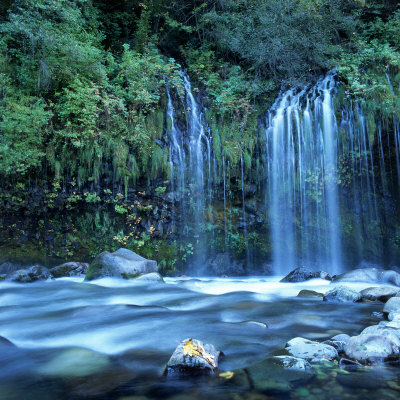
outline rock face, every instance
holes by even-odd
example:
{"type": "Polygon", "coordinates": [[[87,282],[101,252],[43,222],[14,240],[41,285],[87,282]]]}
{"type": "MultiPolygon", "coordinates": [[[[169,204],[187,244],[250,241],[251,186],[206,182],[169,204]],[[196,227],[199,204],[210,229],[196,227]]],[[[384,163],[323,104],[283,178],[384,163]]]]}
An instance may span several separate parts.
{"type": "Polygon", "coordinates": [[[387,302],[391,297],[395,297],[399,292],[400,294],[400,289],[393,287],[387,286],[385,287],[372,287],[362,290],[361,293],[363,300],[376,301],[387,302]]]}
{"type": "Polygon", "coordinates": [[[14,282],[25,283],[29,283],[41,280],[45,280],[53,278],[51,274],[47,268],[39,266],[34,266],[29,268],[25,269],[18,270],[12,273],[5,276],[3,280],[14,282]]]}
{"type": "Polygon", "coordinates": [[[333,289],[325,293],[323,300],[329,302],[334,303],[353,302],[357,302],[361,300],[361,294],[358,292],[344,286],[338,286],[333,289]]]}
{"type": "Polygon", "coordinates": [[[320,278],[324,279],[331,280],[331,279],[328,273],[324,271],[320,271],[316,272],[309,269],[305,267],[298,267],[282,279],[281,282],[301,282],[316,278],[320,278]]]}
{"type": "Polygon", "coordinates": [[[369,334],[362,334],[362,335],[351,337],[346,347],[345,352],[348,357],[363,363],[378,363],[388,359],[398,358],[399,354],[399,347],[389,338],[383,335],[369,334]]]}
{"type": "MultiPolygon", "coordinates": [[[[246,271],[244,265],[232,259],[229,254],[225,253],[220,253],[215,256],[212,260],[206,263],[204,272],[208,275],[217,276],[225,276],[223,275],[232,276],[242,276],[246,274],[246,271]]],[[[197,271],[193,271],[194,273],[197,271]]]]}
{"type": "Polygon", "coordinates": [[[75,262],[68,262],[61,265],[54,267],[50,269],[51,274],[56,278],[64,277],[83,276],[86,274],[89,267],[89,264],[85,263],[75,262]]]}
{"type": "Polygon", "coordinates": [[[384,283],[388,283],[396,286],[400,286],[400,274],[394,271],[390,270],[386,271],[375,268],[366,268],[364,269],[356,269],[345,273],[340,275],[333,278],[333,281],[342,282],[363,282],[384,283]]]}
{"type": "Polygon", "coordinates": [[[286,345],[286,349],[292,356],[304,359],[310,362],[319,362],[325,360],[332,360],[338,358],[338,353],[336,349],[330,345],[313,341],[300,337],[296,337],[288,342],[286,345]]]}
{"type": "Polygon", "coordinates": [[[139,275],[153,272],[157,272],[157,265],[156,261],[148,260],[133,252],[127,249],[122,248],[112,253],[104,252],[96,257],[91,264],[85,276],[85,280],[91,280],[103,277],[117,277],[126,279],[138,277],[139,275]]]}
{"type": "Polygon", "coordinates": [[[389,315],[389,319],[395,319],[394,316],[396,314],[400,314],[400,297],[391,297],[386,303],[384,307],[383,312],[388,315],[389,315]]]}
{"type": "Polygon", "coordinates": [[[181,377],[186,376],[213,375],[218,366],[218,360],[220,352],[216,350],[214,346],[210,344],[204,344],[200,341],[195,339],[186,339],[178,345],[167,364],[164,375],[181,377]]]}

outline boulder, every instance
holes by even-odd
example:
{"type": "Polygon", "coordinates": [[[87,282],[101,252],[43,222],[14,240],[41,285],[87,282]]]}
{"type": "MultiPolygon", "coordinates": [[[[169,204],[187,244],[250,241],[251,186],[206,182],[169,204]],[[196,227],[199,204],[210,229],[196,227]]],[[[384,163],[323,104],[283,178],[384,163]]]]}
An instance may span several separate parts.
{"type": "Polygon", "coordinates": [[[385,287],[373,287],[367,288],[361,291],[362,298],[363,300],[387,302],[391,297],[395,297],[400,291],[400,289],[395,287],[387,286],[383,286],[385,287]]]}
{"type": "Polygon", "coordinates": [[[110,363],[109,356],[86,349],[80,348],[71,348],[62,351],[47,363],[41,365],[38,371],[39,374],[52,377],[61,377],[65,378],[82,377],[94,374],[104,370],[109,367],[110,363]]]}
{"type": "Polygon", "coordinates": [[[384,336],[388,338],[395,344],[400,347],[400,330],[389,327],[387,327],[387,323],[383,325],[376,325],[370,326],[366,328],[362,331],[360,335],[366,335],[364,334],[375,335],[379,335],[384,336]]]}
{"type": "Polygon", "coordinates": [[[85,263],[75,262],[68,262],[61,265],[59,265],[50,269],[50,273],[56,278],[65,277],[84,276],[86,274],[89,267],[89,264],[85,263]]]}
{"type": "Polygon", "coordinates": [[[127,249],[122,248],[112,253],[104,252],[96,257],[91,264],[85,276],[85,280],[91,280],[106,277],[117,277],[126,279],[135,278],[141,275],[153,272],[157,272],[157,265],[156,261],[148,260],[133,252],[127,249]]]}
{"type": "Polygon", "coordinates": [[[390,315],[391,313],[391,320],[394,319],[394,314],[400,314],[400,297],[391,297],[386,303],[383,309],[383,311],[385,315],[390,315]]]}
{"type": "Polygon", "coordinates": [[[344,286],[338,286],[333,289],[325,293],[324,298],[323,296],[323,301],[334,303],[353,302],[357,302],[361,300],[361,294],[358,292],[352,289],[348,288],[344,286]]]}
{"type": "Polygon", "coordinates": [[[178,345],[167,364],[164,375],[181,377],[186,376],[213,375],[218,367],[218,360],[220,353],[212,344],[203,344],[200,340],[190,338],[183,341],[178,345]]]}
{"type": "Polygon", "coordinates": [[[291,356],[301,358],[306,360],[310,362],[321,362],[319,361],[338,359],[338,353],[336,349],[330,345],[313,341],[300,337],[296,337],[288,342],[286,345],[286,349],[291,356]]]}
{"type": "Polygon", "coordinates": [[[346,334],[339,334],[324,342],[322,343],[327,344],[335,348],[338,352],[339,353],[343,353],[346,346],[350,338],[350,336],[346,334]]]}
{"type": "Polygon", "coordinates": [[[351,337],[346,347],[345,352],[348,357],[362,363],[379,363],[386,360],[397,358],[399,355],[399,347],[388,337],[382,335],[370,334],[362,334],[358,336],[351,337]]]}
{"type": "Polygon", "coordinates": [[[25,268],[20,264],[19,264],[7,261],[3,261],[5,262],[0,262],[0,274],[6,274],[4,275],[10,274],[16,271],[25,268]]]}
{"type": "Polygon", "coordinates": [[[323,293],[321,293],[311,290],[302,290],[298,293],[297,297],[308,298],[322,298],[324,297],[323,293]]]}
{"type": "Polygon", "coordinates": [[[400,286],[400,274],[394,271],[390,270],[382,270],[375,268],[367,268],[363,269],[356,269],[337,276],[333,278],[333,281],[340,282],[363,282],[384,283],[388,283],[396,286],[400,286]]]}
{"type": "Polygon", "coordinates": [[[311,365],[306,361],[299,358],[287,356],[276,357],[271,357],[252,365],[246,369],[247,376],[257,391],[268,392],[272,393],[279,392],[290,392],[299,385],[305,384],[313,378],[315,373],[311,365]]]}
{"type": "Polygon", "coordinates": [[[26,269],[21,269],[7,275],[6,274],[5,280],[7,281],[23,283],[29,283],[41,280],[45,280],[53,278],[51,274],[47,268],[39,266],[33,266],[26,269]]]}
{"type": "Polygon", "coordinates": [[[346,343],[347,344],[350,339],[350,336],[346,334],[338,334],[331,338],[331,340],[336,341],[341,341],[346,343]]]}
{"type": "Polygon", "coordinates": [[[146,274],[145,274],[138,277],[136,280],[150,282],[160,282],[160,283],[164,282],[163,278],[162,277],[159,273],[155,272],[150,273],[146,274]]]}
{"type": "Polygon", "coordinates": [[[292,271],[286,276],[282,279],[281,278],[281,282],[301,282],[316,278],[320,278],[324,279],[331,280],[331,279],[328,273],[324,271],[313,271],[305,267],[298,267],[292,271]]]}

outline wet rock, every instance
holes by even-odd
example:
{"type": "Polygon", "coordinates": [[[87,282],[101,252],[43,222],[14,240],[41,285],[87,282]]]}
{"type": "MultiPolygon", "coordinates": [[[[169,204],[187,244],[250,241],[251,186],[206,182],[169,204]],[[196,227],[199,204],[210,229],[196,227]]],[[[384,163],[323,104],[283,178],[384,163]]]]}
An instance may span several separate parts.
{"type": "Polygon", "coordinates": [[[5,275],[12,273],[20,269],[23,269],[23,266],[20,264],[15,263],[7,261],[3,261],[5,262],[0,262],[0,274],[5,275]]]}
{"type": "Polygon", "coordinates": [[[65,277],[84,276],[87,272],[89,265],[88,263],[72,262],[68,262],[61,265],[54,267],[50,269],[50,273],[56,278],[65,277]]]}
{"type": "Polygon", "coordinates": [[[337,350],[338,353],[343,353],[346,345],[346,342],[342,341],[331,340],[327,340],[321,343],[326,344],[333,347],[337,350]]]}
{"type": "Polygon", "coordinates": [[[395,297],[400,291],[400,289],[394,287],[387,286],[383,287],[372,287],[365,289],[360,292],[363,300],[376,301],[387,302],[391,297],[395,297]]]}
{"type": "Polygon", "coordinates": [[[184,376],[213,375],[218,367],[218,360],[220,353],[212,344],[204,344],[200,341],[195,339],[186,339],[178,345],[167,364],[164,375],[171,376],[177,376],[182,377],[184,376]],[[187,350],[189,350],[189,355],[187,351],[187,350]]]}
{"type": "Polygon", "coordinates": [[[310,364],[306,361],[293,357],[282,356],[284,357],[274,357],[268,358],[247,368],[246,371],[255,389],[262,392],[287,392],[292,390],[301,384],[305,384],[313,378],[315,374],[310,364]]]}
{"type": "MultiPolygon", "coordinates": [[[[355,366],[354,368],[351,368],[352,372],[348,374],[341,373],[337,375],[337,380],[339,384],[345,387],[352,388],[358,390],[366,389],[375,391],[376,389],[386,384],[382,377],[372,372],[368,372],[359,368],[359,367],[355,366]]],[[[369,396],[365,396],[364,398],[369,398],[369,396]]],[[[348,370],[350,369],[346,368],[348,370]]]]}
{"type": "Polygon", "coordinates": [[[298,293],[297,297],[308,298],[316,297],[318,298],[322,298],[324,297],[323,293],[321,293],[311,290],[302,290],[298,293]]]}
{"type": "Polygon", "coordinates": [[[18,270],[6,276],[5,279],[7,281],[23,283],[29,283],[41,280],[45,280],[53,278],[51,274],[47,268],[39,266],[32,266],[32,267],[25,269],[18,270]]]}
{"type": "Polygon", "coordinates": [[[358,292],[352,289],[348,288],[344,286],[338,286],[333,289],[325,293],[323,300],[329,302],[333,303],[352,302],[357,302],[361,300],[361,294],[358,292]]]}
{"type": "Polygon", "coordinates": [[[113,364],[110,358],[106,355],[82,348],[71,348],[62,351],[47,363],[38,368],[37,372],[41,375],[47,378],[56,378],[61,380],[66,386],[69,392],[75,396],[94,396],[103,395],[108,392],[131,380],[134,376],[133,372],[113,364]]]}
{"type": "Polygon", "coordinates": [[[345,352],[348,357],[362,363],[379,363],[388,359],[398,358],[399,354],[399,348],[392,340],[385,336],[373,334],[362,334],[358,336],[351,337],[346,347],[345,352]]]}
{"type": "Polygon", "coordinates": [[[85,276],[85,280],[91,280],[106,277],[117,277],[126,279],[138,277],[139,275],[153,272],[157,272],[157,265],[156,261],[148,260],[133,252],[127,249],[121,248],[113,253],[103,252],[96,257],[91,264],[85,276]]]}
{"type": "Polygon", "coordinates": [[[355,370],[362,366],[363,365],[358,362],[353,360],[350,360],[345,358],[341,358],[339,362],[339,367],[343,369],[350,370],[355,370]]]}
{"type": "Polygon", "coordinates": [[[153,273],[144,274],[135,279],[135,280],[150,282],[160,282],[160,283],[164,282],[163,278],[160,274],[156,272],[151,272],[153,273]]]}
{"type": "Polygon", "coordinates": [[[341,341],[346,343],[347,344],[350,339],[350,336],[346,334],[340,334],[333,336],[331,339],[331,340],[336,341],[341,341]]]}
{"type": "Polygon", "coordinates": [[[400,314],[400,297],[391,297],[386,303],[383,309],[383,313],[391,317],[391,318],[388,319],[392,319],[391,320],[395,319],[394,314],[400,314]]]}
{"type": "Polygon", "coordinates": [[[310,362],[319,362],[325,360],[332,360],[338,358],[338,353],[336,349],[330,345],[317,342],[306,339],[300,337],[296,337],[288,342],[286,345],[286,349],[292,356],[304,359],[310,362]]]}
{"type": "Polygon", "coordinates": [[[400,286],[400,274],[394,271],[388,270],[389,271],[382,270],[375,268],[367,268],[363,269],[356,269],[345,273],[338,276],[334,277],[333,281],[340,282],[363,282],[384,283],[388,283],[396,286],[400,286]]]}
{"type": "Polygon", "coordinates": [[[284,368],[285,369],[292,370],[304,370],[302,371],[310,370],[312,369],[312,365],[307,361],[301,358],[299,358],[291,356],[274,356],[273,359],[278,359],[284,368]]]}
{"type": "Polygon", "coordinates": [[[384,314],[381,312],[372,312],[371,315],[371,317],[378,319],[382,319],[384,318],[384,314]]]}
{"type": "Polygon", "coordinates": [[[313,271],[305,267],[298,267],[292,271],[286,276],[282,279],[281,278],[281,282],[301,282],[316,278],[320,278],[329,280],[331,279],[328,273],[324,271],[313,271]]]}
{"type": "Polygon", "coordinates": [[[364,329],[361,333],[361,335],[368,334],[377,335],[381,335],[389,338],[394,343],[398,346],[400,346],[400,330],[387,327],[387,324],[383,325],[376,325],[370,326],[364,329]]]}
{"type": "Polygon", "coordinates": [[[81,377],[94,374],[106,369],[111,364],[108,356],[89,350],[81,348],[72,348],[63,351],[47,363],[41,366],[38,371],[42,375],[54,377],[81,377]]]}
{"type": "Polygon", "coordinates": [[[0,337],[0,345],[3,345],[9,347],[16,347],[12,342],[5,338],[1,336],[0,337]]]}

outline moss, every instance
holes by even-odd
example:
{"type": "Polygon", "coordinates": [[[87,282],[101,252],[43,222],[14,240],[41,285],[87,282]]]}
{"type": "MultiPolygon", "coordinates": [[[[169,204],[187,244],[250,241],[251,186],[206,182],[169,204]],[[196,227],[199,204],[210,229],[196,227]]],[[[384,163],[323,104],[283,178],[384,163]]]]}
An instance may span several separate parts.
{"type": "Polygon", "coordinates": [[[121,276],[125,279],[133,279],[137,278],[142,274],[138,273],[134,274],[126,273],[121,273],[121,276]]]}
{"type": "Polygon", "coordinates": [[[85,276],[85,280],[88,281],[96,279],[101,277],[102,275],[101,270],[102,272],[102,265],[98,263],[92,263],[88,269],[88,270],[85,276]]]}

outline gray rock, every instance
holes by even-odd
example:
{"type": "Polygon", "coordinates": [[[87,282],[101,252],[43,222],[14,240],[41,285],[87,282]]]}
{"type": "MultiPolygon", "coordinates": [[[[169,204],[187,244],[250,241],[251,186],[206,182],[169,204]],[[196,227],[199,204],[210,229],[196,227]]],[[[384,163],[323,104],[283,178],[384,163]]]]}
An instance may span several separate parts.
{"type": "Polygon", "coordinates": [[[338,354],[337,350],[333,347],[327,344],[320,343],[303,338],[297,337],[288,342],[286,345],[286,349],[292,356],[304,359],[310,362],[321,362],[319,361],[338,359],[338,354]]]}
{"type": "Polygon", "coordinates": [[[292,390],[300,384],[305,384],[313,378],[315,374],[312,367],[308,362],[297,358],[284,356],[285,357],[274,357],[268,358],[245,369],[256,390],[264,392],[288,392],[292,390]]]}
{"type": "Polygon", "coordinates": [[[94,374],[107,368],[110,363],[109,357],[103,354],[81,348],[69,348],[61,352],[46,364],[41,365],[37,372],[42,375],[57,377],[82,377],[94,374]]]}
{"type": "Polygon", "coordinates": [[[338,334],[331,338],[331,340],[336,341],[341,341],[346,343],[347,344],[350,339],[350,336],[346,334],[338,334]]]}
{"type": "Polygon", "coordinates": [[[138,277],[136,280],[150,282],[164,282],[163,278],[160,274],[156,272],[152,272],[152,273],[145,274],[138,277]]]}
{"type": "Polygon", "coordinates": [[[387,302],[391,297],[395,297],[400,291],[400,289],[395,287],[386,286],[384,287],[372,287],[365,289],[360,292],[363,300],[376,301],[387,302]]]}
{"type": "Polygon", "coordinates": [[[281,282],[301,282],[316,278],[320,278],[329,280],[331,279],[328,273],[324,271],[313,271],[305,267],[298,267],[292,271],[286,276],[282,279],[281,278],[281,282]]]}
{"type": "Polygon", "coordinates": [[[375,268],[368,268],[364,269],[356,269],[345,273],[340,275],[333,278],[333,281],[340,282],[363,282],[384,283],[388,283],[396,286],[400,286],[400,274],[394,271],[388,270],[389,271],[382,270],[375,268]]]}
{"type": "Polygon", "coordinates": [[[320,293],[312,290],[308,290],[304,289],[306,290],[302,290],[298,293],[297,297],[308,298],[316,297],[318,298],[322,298],[324,297],[323,293],[320,293]]]}
{"type": "Polygon", "coordinates": [[[204,375],[213,375],[218,367],[218,360],[220,352],[216,350],[214,346],[210,344],[204,344],[200,341],[196,339],[186,339],[178,345],[167,364],[164,374],[169,376],[204,375]],[[202,355],[194,355],[184,354],[184,346],[188,341],[192,341],[196,349],[203,349],[206,358],[202,355]]]}
{"type": "Polygon", "coordinates": [[[360,335],[367,334],[377,335],[381,335],[387,337],[391,340],[398,346],[400,346],[400,330],[393,328],[387,326],[387,324],[383,326],[381,325],[376,325],[370,326],[366,328],[362,331],[360,335]]]}
{"type": "Polygon", "coordinates": [[[139,277],[139,275],[153,272],[157,272],[157,265],[156,261],[148,260],[133,252],[127,249],[121,248],[113,253],[103,252],[96,257],[91,264],[85,276],[85,280],[91,280],[103,277],[117,277],[126,279],[139,277]]]}
{"type": "Polygon", "coordinates": [[[398,358],[399,354],[399,347],[389,338],[383,335],[363,334],[362,335],[351,337],[345,349],[346,355],[350,358],[363,363],[379,363],[388,359],[398,358]]]}
{"type": "Polygon", "coordinates": [[[343,353],[346,345],[346,342],[342,341],[331,340],[327,340],[321,343],[329,345],[336,349],[338,353],[343,353]]]}
{"type": "Polygon", "coordinates": [[[352,289],[348,288],[344,286],[338,286],[333,289],[325,293],[323,300],[329,302],[335,303],[348,302],[356,302],[361,300],[361,294],[358,292],[352,289]]]}
{"type": "Polygon", "coordinates": [[[392,318],[390,319],[394,319],[394,314],[399,314],[400,312],[400,297],[391,297],[386,303],[383,309],[384,314],[388,314],[386,315],[392,314],[392,318]]]}
{"type": "Polygon", "coordinates": [[[284,369],[291,370],[304,370],[302,371],[310,370],[312,369],[312,365],[307,361],[301,358],[299,358],[291,356],[287,356],[283,355],[285,356],[274,356],[273,359],[275,359],[279,360],[282,365],[284,369]]]}
{"type": "Polygon", "coordinates": [[[5,279],[7,281],[23,283],[29,283],[41,280],[45,280],[53,278],[51,274],[47,268],[39,266],[32,266],[32,267],[25,269],[18,270],[6,276],[5,279]]]}
{"type": "Polygon", "coordinates": [[[24,268],[21,264],[17,264],[12,262],[6,261],[0,263],[0,274],[6,274],[4,275],[10,274],[16,271],[24,268]]]}
{"type": "Polygon", "coordinates": [[[73,262],[68,262],[61,265],[59,265],[50,269],[50,273],[56,278],[64,277],[83,276],[86,274],[89,267],[89,263],[73,262]]]}
{"type": "Polygon", "coordinates": [[[388,314],[388,318],[391,324],[400,324],[400,313],[392,312],[388,314]]]}

